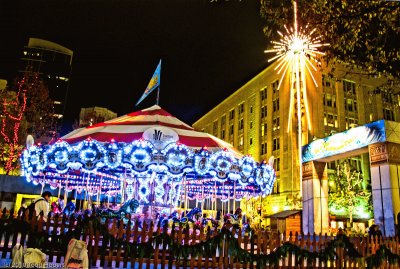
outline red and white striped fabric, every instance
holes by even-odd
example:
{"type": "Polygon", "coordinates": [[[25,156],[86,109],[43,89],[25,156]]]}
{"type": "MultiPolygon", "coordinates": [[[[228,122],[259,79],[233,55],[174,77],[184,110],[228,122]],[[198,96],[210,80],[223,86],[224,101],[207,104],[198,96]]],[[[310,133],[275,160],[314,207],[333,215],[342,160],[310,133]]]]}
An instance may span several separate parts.
{"type": "Polygon", "coordinates": [[[193,149],[198,149],[205,146],[211,151],[215,151],[226,148],[230,151],[238,158],[244,156],[239,152],[230,144],[210,134],[196,131],[190,126],[181,121],[157,105],[152,106],[152,107],[135,112],[101,123],[89,127],[77,129],[61,138],[71,144],[77,143],[89,137],[100,142],[108,142],[113,139],[118,142],[124,142],[128,143],[140,139],[145,131],[152,127],[163,126],[171,129],[177,133],[179,137],[179,142],[193,149]]]}

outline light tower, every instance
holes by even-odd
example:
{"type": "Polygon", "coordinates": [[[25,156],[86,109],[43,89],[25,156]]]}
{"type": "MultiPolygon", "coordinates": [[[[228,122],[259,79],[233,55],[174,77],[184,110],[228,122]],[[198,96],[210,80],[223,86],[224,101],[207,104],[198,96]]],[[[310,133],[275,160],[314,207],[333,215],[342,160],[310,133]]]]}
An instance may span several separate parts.
{"type": "Polygon", "coordinates": [[[278,90],[288,72],[290,76],[290,95],[289,114],[287,128],[287,132],[293,131],[292,124],[295,117],[297,121],[298,143],[298,152],[297,156],[300,186],[301,191],[302,169],[302,148],[304,139],[302,139],[303,132],[312,130],[312,124],[309,106],[307,99],[306,73],[308,73],[316,87],[319,87],[310,69],[317,71],[316,64],[319,62],[317,57],[325,53],[318,51],[319,47],[330,45],[321,43],[320,36],[314,37],[315,29],[309,30],[308,25],[303,29],[298,26],[297,15],[297,2],[293,1],[294,18],[293,27],[289,28],[285,25],[285,34],[278,32],[281,38],[279,41],[273,41],[273,49],[264,51],[267,53],[275,53],[276,55],[268,60],[268,62],[277,61],[275,69],[279,75],[281,75],[278,86],[278,90]],[[307,129],[303,130],[303,110],[307,129]]]}

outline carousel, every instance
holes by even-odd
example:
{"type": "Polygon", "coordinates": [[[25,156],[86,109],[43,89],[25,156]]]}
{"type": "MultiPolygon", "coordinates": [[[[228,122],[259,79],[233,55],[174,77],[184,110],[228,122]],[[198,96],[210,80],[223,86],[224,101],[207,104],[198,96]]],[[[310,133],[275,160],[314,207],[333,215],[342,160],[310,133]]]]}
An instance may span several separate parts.
{"type": "Polygon", "coordinates": [[[139,213],[147,211],[154,219],[162,212],[171,214],[179,208],[185,212],[191,207],[195,207],[200,211],[211,211],[215,215],[218,210],[228,214],[236,209],[236,203],[245,198],[269,195],[273,188],[275,173],[273,169],[273,157],[267,162],[257,163],[249,156],[244,156],[229,144],[207,133],[199,132],[156,105],[149,108],[128,114],[115,119],[73,131],[52,144],[48,145],[33,144],[24,149],[21,157],[22,169],[27,181],[36,184],[48,185],[52,188],[65,193],[65,198],[73,191],[69,196],[84,197],[88,204],[103,201],[115,201],[121,208],[126,202],[136,201],[139,213]]]}

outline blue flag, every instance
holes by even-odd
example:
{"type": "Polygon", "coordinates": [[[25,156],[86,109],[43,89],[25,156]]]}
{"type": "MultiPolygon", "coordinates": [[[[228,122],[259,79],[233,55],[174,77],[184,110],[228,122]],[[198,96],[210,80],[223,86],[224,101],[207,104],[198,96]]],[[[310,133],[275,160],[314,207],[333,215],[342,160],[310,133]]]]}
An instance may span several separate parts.
{"type": "Polygon", "coordinates": [[[161,61],[161,59],[149,83],[143,94],[139,100],[136,104],[136,106],[148,96],[155,88],[159,87],[160,83],[161,62],[161,61]]]}

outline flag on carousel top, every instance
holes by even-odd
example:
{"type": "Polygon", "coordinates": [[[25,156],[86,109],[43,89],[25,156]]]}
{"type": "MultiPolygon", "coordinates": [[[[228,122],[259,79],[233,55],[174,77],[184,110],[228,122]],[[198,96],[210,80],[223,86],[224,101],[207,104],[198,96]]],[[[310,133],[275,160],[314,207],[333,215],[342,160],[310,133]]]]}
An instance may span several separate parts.
{"type": "MultiPolygon", "coordinates": [[[[160,83],[161,64],[161,59],[148,85],[143,94],[139,100],[136,104],[136,106],[146,98],[155,88],[159,87],[160,83]]],[[[158,96],[157,98],[157,105],[158,103],[158,96]]]]}

